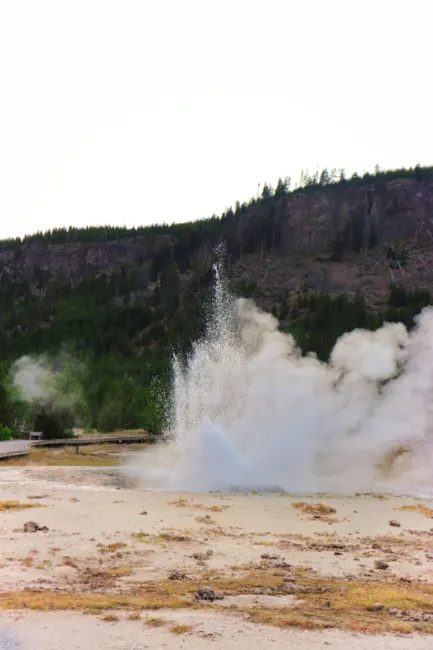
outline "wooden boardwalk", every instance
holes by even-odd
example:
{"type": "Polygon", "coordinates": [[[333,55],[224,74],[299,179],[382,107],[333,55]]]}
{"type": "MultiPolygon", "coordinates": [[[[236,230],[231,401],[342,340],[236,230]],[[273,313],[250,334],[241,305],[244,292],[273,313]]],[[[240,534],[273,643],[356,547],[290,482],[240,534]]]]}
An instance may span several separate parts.
{"type": "Polygon", "coordinates": [[[0,441],[0,460],[16,457],[28,455],[33,447],[41,447],[45,448],[54,447],[76,447],[99,444],[124,444],[143,443],[153,441],[154,437],[146,433],[142,435],[126,435],[95,437],[78,437],[53,440],[30,441],[26,440],[0,441]]]}
{"type": "Polygon", "coordinates": [[[30,445],[29,441],[23,440],[15,440],[11,441],[0,441],[0,459],[6,459],[14,457],[23,456],[29,454],[30,450],[30,445]]]}

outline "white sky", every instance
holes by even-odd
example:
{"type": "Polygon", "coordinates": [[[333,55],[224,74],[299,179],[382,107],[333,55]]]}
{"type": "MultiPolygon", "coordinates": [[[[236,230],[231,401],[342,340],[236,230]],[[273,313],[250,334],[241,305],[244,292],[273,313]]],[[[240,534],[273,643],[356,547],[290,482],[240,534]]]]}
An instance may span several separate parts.
{"type": "Polygon", "coordinates": [[[61,226],[103,224],[135,225],[195,219],[219,213],[238,199],[244,201],[257,192],[257,183],[289,175],[297,182],[302,168],[345,167],[349,172],[373,169],[377,161],[383,168],[433,163],[432,31],[433,7],[432,1],[269,0],[0,0],[0,238],[61,226]]]}

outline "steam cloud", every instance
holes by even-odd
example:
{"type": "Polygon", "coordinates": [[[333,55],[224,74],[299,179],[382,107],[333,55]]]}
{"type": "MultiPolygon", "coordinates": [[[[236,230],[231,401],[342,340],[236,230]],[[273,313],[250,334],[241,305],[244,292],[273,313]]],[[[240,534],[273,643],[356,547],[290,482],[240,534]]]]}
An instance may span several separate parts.
{"type": "Polygon", "coordinates": [[[278,330],[278,322],[272,315],[262,312],[250,301],[232,299],[225,290],[217,269],[213,310],[204,339],[195,345],[185,365],[175,358],[171,428],[174,438],[170,444],[158,446],[141,457],[140,466],[130,467],[128,471],[137,473],[144,486],[167,489],[200,490],[272,486],[292,492],[306,492],[332,490],[342,492],[384,490],[426,493],[433,484],[433,309],[427,308],[417,317],[416,328],[409,334],[402,324],[386,324],[376,332],[358,330],[345,334],[336,342],[328,365],[311,356],[302,357],[292,337],[278,330]]]}
{"type": "Polygon", "coordinates": [[[52,359],[44,355],[35,357],[23,356],[14,363],[11,369],[11,375],[18,398],[32,406],[40,407],[51,412],[76,412],[80,408],[83,398],[79,385],[75,379],[80,369],[78,363],[65,353],[63,353],[52,359]]]}

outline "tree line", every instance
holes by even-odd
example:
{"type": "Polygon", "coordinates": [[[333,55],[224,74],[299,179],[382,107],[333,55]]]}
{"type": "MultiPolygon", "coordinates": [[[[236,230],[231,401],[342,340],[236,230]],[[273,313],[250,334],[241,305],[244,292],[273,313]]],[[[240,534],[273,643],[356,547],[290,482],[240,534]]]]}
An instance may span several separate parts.
{"type": "Polygon", "coordinates": [[[277,200],[289,195],[312,192],[328,186],[343,187],[359,187],[369,185],[379,187],[388,182],[400,179],[409,179],[419,181],[433,181],[433,166],[419,166],[389,170],[382,170],[377,164],[374,172],[354,173],[348,178],[344,169],[328,168],[311,173],[307,170],[301,172],[299,183],[292,187],[291,177],[279,178],[274,186],[267,182],[260,185],[257,195],[244,202],[236,201],[235,205],[224,211],[220,216],[214,215],[209,218],[183,223],[168,223],[134,227],[118,226],[100,226],[57,228],[23,237],[0,240],[0,251],[12,250],[18,253],[23,245],[34,244],[54,244],[107,242],[145,240],[166,236],[178,244],[179,248],[188,246],[196,249],[205,242],[209,244],[208,248],[212,249],[218,242],[220,235],[231,221],[244,215],[252,208],[277,200]]]}

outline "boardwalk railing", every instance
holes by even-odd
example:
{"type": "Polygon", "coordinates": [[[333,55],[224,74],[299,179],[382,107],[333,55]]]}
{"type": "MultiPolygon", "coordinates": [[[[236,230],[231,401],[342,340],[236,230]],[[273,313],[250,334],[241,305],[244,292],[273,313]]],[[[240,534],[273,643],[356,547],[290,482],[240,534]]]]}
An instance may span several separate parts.
{"type": "Polygon", "coordinates": [[[115,436],[93,437],[82,437],[35,441],[30,443],[32,447],[45,447],[68,446],[79,446],[111,443],[112,444],[118,443],[119,444],[136,443],[153,442],[155,437],[147,433],[140,435],[123,435],[115,436]]]}

